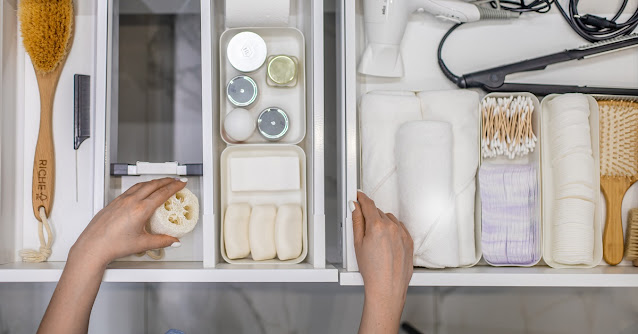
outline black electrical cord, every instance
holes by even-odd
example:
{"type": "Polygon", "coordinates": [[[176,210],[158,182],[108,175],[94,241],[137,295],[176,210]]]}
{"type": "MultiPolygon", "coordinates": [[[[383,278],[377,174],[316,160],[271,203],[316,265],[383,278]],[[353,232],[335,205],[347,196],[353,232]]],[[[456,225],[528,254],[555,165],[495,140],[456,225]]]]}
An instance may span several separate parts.
{"type": "MultiPolygon", "coordinates": [[[[590,14],[580,15],[577,9],[579,0],[570,0],[566,10],[560,3],[560,0],[535,0],[527,2],[524,0],[500,0],[500,9],[521,13],[546,13],[551,10],[552,4],[556,6],[563,17],[574,31],[578,33],[583,38],[591,42],[597,42],[629,34],[633,32],[638,25],[638,8],[634,13],[626,22],[619,23],[617,21],[627,7],[628,0],[623,0],[616,14],[610,19],[590,14]]],[[[490,1],[489,4],[492,8],[498,8],[499,4],[495,1],[490,1]]]]}
{"type": "Polygon", "coordinates": [[[442,49],[444,44],[446,40],[453,31],[464,24],[460,23],[456,24],[445,33],[440,42],[438,47],[437,56],[439,66],[444,75],[457,86],[461,78],[450,71],[444,62],[442,58],[442,49]]]}
{"type": "MultiPolygon", "coordinates": [[[[591,42],[596,42],[631,34],[638,25],[638,9],[626,22],[620,23],[616,22],[626,8],[628,0],[623,1],[618,11],[611,20],[589,14],[581,16],[578,13],[577,8],[579,0],[569,0],[569,14],[565,12],[558,0],[536,0],[525,5],[524,0],[519,2],[510,0],[501,0],[501,8],[506,10],[545,13],[545,8],[550,11],[552,3],[556,6],[563,16],[574,30],[583,38],[591,42]],[[540,7],[539,3],[546,3],[545,7],[540,7]],[[513,6],[506,7],[509,4],[513,6]]],[[[439,66],[444,75],[457,86],[463,87],[462,77],[459,77],[449,70],[442,58],[442,50],[446,40],[462,23],[453,26],[443,36],[439,44],[437,52],[437,58],[439,66]]],[[[492,1],[492,6],[496,6],[496,2],[492,1]]]]}
{"type": "MultiPolygon", "coordinates": [[[[520,13],[526,13],[531,12],[540,13],[540,14],[549,12],[554,1],[555,0],[534,0],[526,4],[524,0],[517,1],[511,0],[500,0],[500,8],[503,10],[507,10],[520,13]]],[[[497,1],[490,1],[489,3],[492,8],[499,8],[497,1]]]]}
{"type": "Polygon", "coordinates": [[[564,9],[558,0],[554,2],[561,14],[575,32],[585,39],[591,42],[596,42],[610,39],[629,34],[631,34],[638,25],[638,8],[627,21],[620,23],[615,21],[623,14],[629,0],[623,0],[619,9],[612,19],[608,19],[598,16],[590,14],[580,15],[577,8],[580,0],[570,0],[567,10],[564,9]]]}

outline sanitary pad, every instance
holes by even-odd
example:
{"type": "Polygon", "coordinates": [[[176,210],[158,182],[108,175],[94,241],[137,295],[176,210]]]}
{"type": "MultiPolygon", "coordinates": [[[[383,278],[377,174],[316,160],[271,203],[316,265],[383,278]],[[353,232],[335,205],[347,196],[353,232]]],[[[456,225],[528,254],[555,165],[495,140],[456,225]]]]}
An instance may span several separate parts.
{"type": "Polygon", "coordinates": [[[496,165],[485,163],[481,167],[479,174],[482,214],[482,250],[484,258],[488,263],[496,265],[532,265],[539,261],[541,254],[540,249],[540,223],[538,205],[538,185],[537,172],[533,165],[496,165]]]}

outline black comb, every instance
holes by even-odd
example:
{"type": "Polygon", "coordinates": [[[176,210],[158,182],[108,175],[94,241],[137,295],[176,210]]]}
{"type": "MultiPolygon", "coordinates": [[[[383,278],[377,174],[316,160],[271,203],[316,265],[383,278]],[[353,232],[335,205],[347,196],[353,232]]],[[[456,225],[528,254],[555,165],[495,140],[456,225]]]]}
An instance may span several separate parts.
{"type": "Polygon", "coordinates": [[[76,74],[74,76],[74,149],[78,150],[82,142],[89,138],[90,138],[90,76],[86,75],[76,74]]]}

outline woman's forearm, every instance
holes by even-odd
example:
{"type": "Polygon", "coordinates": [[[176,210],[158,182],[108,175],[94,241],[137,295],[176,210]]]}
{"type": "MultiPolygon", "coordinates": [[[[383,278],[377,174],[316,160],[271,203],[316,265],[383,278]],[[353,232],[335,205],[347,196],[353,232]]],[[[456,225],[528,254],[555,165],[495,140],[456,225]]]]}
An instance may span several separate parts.
{"type": "Polygon", "coordinates": [[[399,304],[394,303],[390,300],[383,301],[375,296],[368,296],[366,293],[364,304],[359,332],[360,334],[391,333],[398,333],[403,306],[403,303],[399,304]]]}
{"type": "Polygon", "coordinates": [[[71,252],[59,282],[57,286],[38,330],[38,334],[47,333],[68,333],[72,334],[81,333],[87,333],[91,310],[100,286],[106,266],[106,264],[98,262],[93,259],[86,258],[87,254],[75,254],[71,252]]]}

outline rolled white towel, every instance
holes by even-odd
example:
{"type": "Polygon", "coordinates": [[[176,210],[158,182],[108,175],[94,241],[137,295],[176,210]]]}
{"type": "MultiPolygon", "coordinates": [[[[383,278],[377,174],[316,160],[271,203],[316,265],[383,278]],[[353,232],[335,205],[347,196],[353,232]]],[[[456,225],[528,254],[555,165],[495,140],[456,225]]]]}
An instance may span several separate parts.
{"type": "Polygon", "coordinates": [[[459,267],[459,241],[457,224],[455,220],[454,193],[452,178],[453,163],[452,158],[452,128],[449,123],[429,121],[412,121],[401,126],[396,135],[396,155],[401,217],[414,242],[414,265],[432,268],[459,267]]]}
{"type": "Polygon", "coordinates": [[[399,197],[396,171],[395,148],[395,135],[399,127],[407,121],[421,120],[421,111],[419,99],[411,92],[370,92],[362,97],[359,107],[361,142],[361,161],[362,170],[361,185],[362,189],[376,204],[383,211],[392,213],[400,219],[403,219],[399,206],[399,197]]]}
{"type": "Polygon", "coordinates": [[[475,228],[475,217],[474,213],[476,185],[476,177],[479,160],[479,94],[469,90],[447,90],[439,91],[419,92],[418,97],[420,97],[423,120],[448,122],[452,125],[453,139],[453,184],[455,197],[455,213],[458,230],[460,265],[467,266],[476,263],[475,228]]]}

